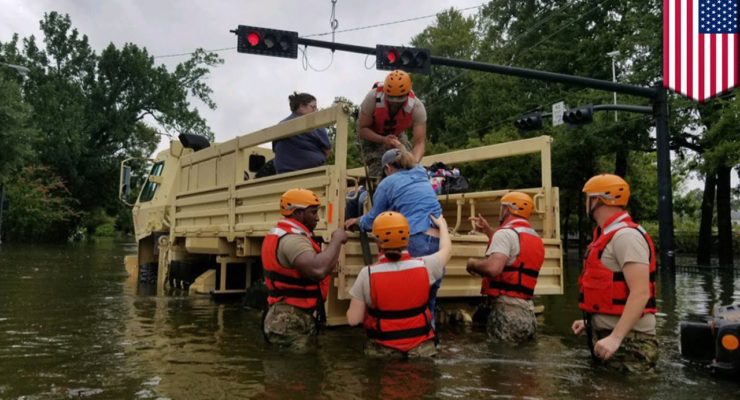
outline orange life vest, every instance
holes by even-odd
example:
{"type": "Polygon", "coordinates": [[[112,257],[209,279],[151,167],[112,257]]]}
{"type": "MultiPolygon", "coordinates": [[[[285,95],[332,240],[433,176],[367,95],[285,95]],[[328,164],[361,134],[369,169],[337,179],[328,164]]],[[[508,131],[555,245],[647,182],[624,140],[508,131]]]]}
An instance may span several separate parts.
{"type": "Polygon", "coordinates": [[[379,82],[374,85],[376,90],[375,99],[375,109],[373,115],[373,130],[377,133],[383,136],[393,135],[397,136],[401,135],[404,131],[412,126],[413,122],[412,112],[415,105],[419,100],[416,98],[414,92],[410,91],[405,101],[401,107],[391,119],[385,93],[383,91],[383,84],[379,82]]]}
{"type": "Polygon", "coordinates": [[[369,307],[363,323],[369,338],[381,345],[404,352],[408,352],[422,343],[435,337],[428,302],[430,288],[428,271],[422,259],[409,257],[408,252],[404,251],[401,259],[396,262],[391,262],[382,255],[377,263],[368,268],[370,292],[373,307],[369,307]]]}
{"type": "Polygon", "coordinates": [[[317,253],[321,251],[320,245],[313,240],[309,231],[304,225],[292,218],[286,218],[279,221],[276,228],[271,229],[265,237],[261,252],[263,267],[265,274],[265,283],[268,290],[268,305],[282,302],[312,312],[317,309],[322,309],[327,295],[330,279],[330,275],[319,282],[303,277],[298,270],[284,267],[279,263],[277,252],[280,239],[290,234],[303,235],[309,239],[313,248],[317,253]]]}
{"type": "Polygon", "coordinates": [[[634,223],[627,212],[621,212],[606,221],[604,230],[598,227],[594,230],[593,239],[588,248],[584,261],[583,271],[579,279],[579,308],[588,313],[595,313],[613,315],[622,315],[629,294],[629,290],[622,272],[614,272],[601,262],[602,253],[610,241],[619,230],[628,228],[637,229],[647,241],[650,250],[649,263],[649,279],[650,297],[643,313],[656,313],[657,309],[655,300],[656,292],[655,279],[656,265],[655,252],[652,240],[646,231],[639,225],[634,223]]]}
{"type": "MultiPolygon", "coordinates": [[[[542,240],[526,219],[515,217],[509,217],[496,231],[507,229],[513,230],[518,236],[520,250],[512,265],[505,266],[502,273],[493,278],[483,278],[482,294],[493,297],[504,296],[526,299],[532,299],[539,273],[544,261],[544,245],[542,240]]],[[[492,236],[489,246],[493,240],[492,236]]]]}

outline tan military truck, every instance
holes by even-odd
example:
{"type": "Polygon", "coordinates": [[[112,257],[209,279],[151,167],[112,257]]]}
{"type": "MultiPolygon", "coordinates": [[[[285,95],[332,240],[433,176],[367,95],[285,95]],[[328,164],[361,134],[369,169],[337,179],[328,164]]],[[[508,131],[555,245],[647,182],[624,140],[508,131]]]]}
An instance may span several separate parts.
{"type": "MultiPolygon", "coordinates": [[[[263,237],[279,218],[279,197],[286,190],[299,187],[313,190],[321,199],[321,219],[314,233],[327,241],[332,231],[343,225],[347,196],[365,175],[365,168],[347,169],[347,149],[350,136],[348,106],[337,104],[329,108],[217,144],[211,144],[186,135],[156,156],[149,174],[132,210],[138,254],[126,257],[126,269],[136,279],[155,279],[159,290],[168,287],[187,288],[190,292],[215,295],[245,293],[250,286],[261,279],[260,251],[263,237]],[[257,178],[255,174],[265,161],[273,158],[272,150],[258,146],[316,128],[331,126],[336,128],[333,164],[289,173],[257,178]]],[[[442,308],[448,300],[468,300],[480,297],[480,279],[469,276],[465,269],[468,257],[483,257],[487,242],[485,235],[476,232],[468,218],[481,213],[494,225],[498,218],[501,196],[512,190],[520,190],[533,196],[536,206],[530,222],[543,238],[546,248],[546,259],[535,291],[537,295],[563,294],[563,263],[559,227],[558,190],[551,182],[550,136],[540,137],[434,155],[425,156],[422,163],[426,166],[438,161],[454,165],[486,160],[505,163],[507,158],[539,152],[541,163],[541,185],[533,188],[502,188],[488,191],[441,195],[439,199],[452,233],[453,253],[438,295],[442,308]]],[[[364,263],[360,235],[350,232],[350,239],[341,254],[326,303],[328,324],[333,325],[345,324],[345,311],[350,301],[348,291],[364,263]]],[[[128,187],[128,160],[123,162],[121,170],[122,188],[128,187]]],[[[373,242],[369,247],[372,254],[378,254],[373,242]]]]}

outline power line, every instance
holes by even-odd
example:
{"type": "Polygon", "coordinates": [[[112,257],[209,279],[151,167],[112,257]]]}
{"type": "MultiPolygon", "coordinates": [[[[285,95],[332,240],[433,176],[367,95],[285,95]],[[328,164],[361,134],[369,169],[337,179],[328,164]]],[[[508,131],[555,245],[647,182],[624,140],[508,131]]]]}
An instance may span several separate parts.
{"type": "MultiPolygon", "coordinates": [[[[341,30],[337,30],[334,32],[325,32],[301,36],[304,38],[332,35],[332,33],[343,33],[363,30],[409,22],[436,17],[439,13],[406,19],[370,25],[341,30]]],[[[184,53],[168,54],[166,55],[154,56],[155,59],[160,58],[168,58],[192,55],[195,52],[186,52],[184,53]]],[[[233,47],[221,48],[217,49],[205,50],[209,52],[217,52],[237,49],[235,46],[233,47]]],[[[467,7],[468,8],[457,9],[457,11],[465,11],[474,9],[478,9],[484,6],[486,4],[480,4],[482,5],[467,7]]]]}

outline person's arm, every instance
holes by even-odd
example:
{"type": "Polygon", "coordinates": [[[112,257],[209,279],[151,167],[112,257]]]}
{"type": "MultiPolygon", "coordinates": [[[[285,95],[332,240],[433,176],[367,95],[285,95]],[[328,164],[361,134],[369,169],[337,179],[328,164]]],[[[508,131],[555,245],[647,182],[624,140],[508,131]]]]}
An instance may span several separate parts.
{"type": "Polygon", "coordinates": [[[351,300],[350,305],[346,313],[347,321],[350,326],[356,326],[362,323],[364,319],[366,310],[366,304],[361,300],[354,297],[351,300]]]}
{"type": "Polygon", "coordinates": [[[475,228],[481,231],[486,234],[490,241],[495,231],[491,227],[485,218],[480,214],[476,217],[470,217],[469,220],[473,222],[475,228]]]}
{"type": "Polygon", "coordinates": [[[412,152],[417,162],[421,162],[425,152],[426,134],[426,122],[414,124],[412,130],[412,138],[413,142],[412,146],[412,152]]]}
{"type": "Polygon", "coordinates": [[[332,233],[330,243],[324,251],[317,253],[310,251],[305,252],[296,257],[293,263],[294,267],[300,272],[303,277],[317,281],[319,281],[328,275],[336,266],[342,245],[347,242],[348,236],[342,227],[332,233]]]}
{"type": "Polygon", "coordinates": [[[359,218],[358,223],[359,228],[363,231],[367,231],[368,232],[372,230],[372,225],[376,217],[381,213],[390,209],[391,203],[390,192],[389,178],[385,178],[378,186],[373,196],[373,206],[368,213],[359,218]]]}
{"type": "Polygon", "coordinates": [[[327,158],[329,158],[332,152],[332,145],[329,139],[327,131],[325,128],[318,128],[316,131],[321,146],[324,150],[324,153],[327,158]]]}
{"type": "Polygon", "coordinates": [[[479,259],[469,258],[467,265],[467,270],[470,274],[484,277],[493,278],[501,274],[509,258],[508,255],[502,253],[494,252],[491,255],[484,259],[479,259]]]}
{"type": "Polygon", "coordinates": [[[442,265],[446,265],[449,261],[451,257],[451,253],[452,245],[451,238],[448,229],[448,225],[443,215],[437,218],[432,215],[429,216],[438,228],[439,232],[439,250],[434,254],[440,261],[442,265]]]}
{"type": "Polygon", "coordinates": [[[594,353],[599,357],[605,360],[609,359],[620,347],[623,339],[632,329],[641,318],[647,303],[650,297],[649,280],[649,266],[643,263],[629,262],[623,266],[622,271],[627,285],[629,289],[629,294],[622,314],[610,335],[598,341],[594,347],[594,353]]]}

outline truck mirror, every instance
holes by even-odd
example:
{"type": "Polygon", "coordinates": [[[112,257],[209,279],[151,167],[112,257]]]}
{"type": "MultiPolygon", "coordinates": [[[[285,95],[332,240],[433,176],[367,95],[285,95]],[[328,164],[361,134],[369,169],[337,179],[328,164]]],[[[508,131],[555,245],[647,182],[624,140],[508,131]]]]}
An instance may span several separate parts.
{"type": "Polygon", "coordinates": [[[266,157],[262,155],[256,154],[253,154],[249,155],[249,164],[248,168],[250,172],[256,172],[258,171],[265,165],[266,161],[266,157]]]}
{"type": "Polygon", "coordinates": [[[123,175],[121,191],[123,193],[124,197],[128,197],[130,193],[131,170],[131,167],[128,166],[124,166],[123,171],[123,175]]]}

